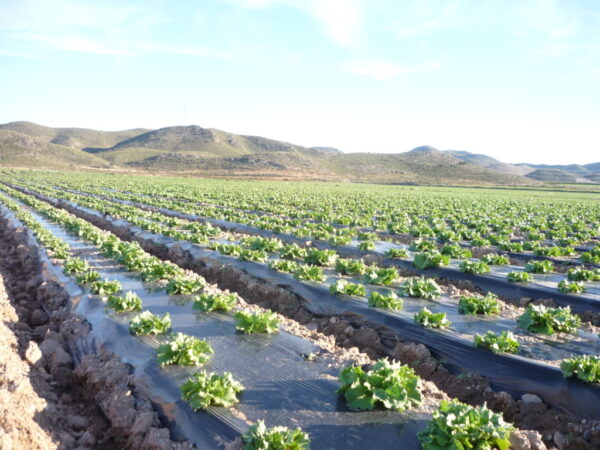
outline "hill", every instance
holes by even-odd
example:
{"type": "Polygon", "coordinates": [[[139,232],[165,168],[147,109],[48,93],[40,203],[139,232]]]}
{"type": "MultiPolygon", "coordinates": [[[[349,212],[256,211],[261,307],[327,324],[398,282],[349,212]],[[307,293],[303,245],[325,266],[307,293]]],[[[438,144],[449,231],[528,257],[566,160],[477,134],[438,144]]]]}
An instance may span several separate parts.
{"type": "Polygon", "coordinates": [[[554,165],[523,163],[519,164],[514,164],[504,163],[486,155],[476,154],[464,151],[448,150],[445,152],[464,161],[498,172],[520,175],[536,180],[548,182],[574,183],[583,182],[597,182],[600,177],[600,163],[592,163],[584,165],[573,164],[569,165],[554,165]]]}
{"type": "Polygon", "coordinates": [[[110,166],[107,161],[79,150],[45,141],[42,139],[14,131],[0,129],[0,166],[35,168],[75,169],[80,168],[106,168],[110,166]]]}
{"type": "Polygon", "coordinates": [[[537,180],[522,177],[513,170],[497,170],[503,163],[483,155],[474,155],[467,152],[443,152],[429,146],[418,147],[408,152],[391,154],[371,153],[346,154],[332,147],[314,147],[310,148],[257,136],[239,135],[216,129],[204,128],[195,125],[167,127],[155,130],[137,129],[118,131],[102,131],[79,128],[51,128],[29,122],[13,122],[0,126],[3,137],[0,141],[0,164],[9,166],[91,168],[121,171],[128,170],[159,172],[183,172],[194,175],[325,179],[367,182],[443,184],[540,184],[537,180]]]}

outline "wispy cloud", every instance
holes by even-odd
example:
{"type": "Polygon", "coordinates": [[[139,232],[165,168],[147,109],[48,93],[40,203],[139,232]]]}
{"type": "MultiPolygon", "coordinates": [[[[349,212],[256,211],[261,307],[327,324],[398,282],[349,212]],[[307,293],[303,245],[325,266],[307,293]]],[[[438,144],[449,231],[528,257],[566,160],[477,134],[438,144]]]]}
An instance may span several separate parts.
{"type": "Polygon", "coordinates": [[[357,74],[366,76],[378,80],[392,80],[401,76],[426,70],[436,70],[440,68],[439,63],[428,63],[410,66],[404,66],[386,61],[370,59],[361,59],[344,65],[345,70],[357,74]]]}
{"type": "Polygon", "coordinates": [[[287,7],[295,9],[318,20],[324,25],[327,35],[337,44],[344,47],[351,47],[357,44],[363,30],[363,16],[365,4],[365,0],[225,0],[227,3],[250,9],[260,9],[278,7],[287,7]]]}
{"type": "Polygon", "coordinates": [[[31,41],[36,41],[41,43],[51,49],[64,51],[105,55],[133,56],[132,51],[122,48],[110,46],[102,42],[91,40],[77,35],[55,36],[50,36],[34,34],[29,34],[28,37],[31,41]]]}

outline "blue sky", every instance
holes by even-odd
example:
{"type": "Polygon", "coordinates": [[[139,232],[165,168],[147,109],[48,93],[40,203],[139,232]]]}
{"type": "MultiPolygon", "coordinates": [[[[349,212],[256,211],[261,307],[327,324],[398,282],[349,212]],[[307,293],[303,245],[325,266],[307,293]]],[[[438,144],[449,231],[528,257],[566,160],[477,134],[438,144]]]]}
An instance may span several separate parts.
{"type": "Polygon", "coordinates": [[[423,144],[488,154],[507,162],[584,163],[600,161],[600,0],[258,0],[146,1],[1,0],[0,9],[0,123],[24,119],[51,126],[73,126],[112,130],[139,127],[154,128],[183,124],[196,124],[238,133],[260,135],[308,146],[333,146],[348,152],[402,152],[423,144]]]}

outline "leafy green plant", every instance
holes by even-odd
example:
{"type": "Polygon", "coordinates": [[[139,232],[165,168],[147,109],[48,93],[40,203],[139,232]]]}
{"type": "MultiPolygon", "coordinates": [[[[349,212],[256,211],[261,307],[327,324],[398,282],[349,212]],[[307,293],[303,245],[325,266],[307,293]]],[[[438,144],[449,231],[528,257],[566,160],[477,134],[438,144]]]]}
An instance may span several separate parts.
{"type": "Polygon", "coordinates": [[[237,303],[237,296],[233,293],[216,293],[214,294],[203,294],[194,297],[194,301],[193,308],[204,312],[221,311],[230,311],[237,303]]]}
{"type": "Polygon", "coordinates": [[[433,299],[440,297],[442,292],[441,287],[432,279],[422,277],[418,278],[409,278],[402,283],[400,287],[400,291],[402,295],[416,298],[433,299]]]}
{"type": "Polygon", "coordinates": [[[121,290],[121,283],[117,280],[111,280],[113,281],[105,280],[100,280],[92,282],[90,289],[93,294],[103,295],[107,295],[114,294],[121,290]]]}
{"type": "Polygon", "coordinates": [[[276,315],[271,311],[259,312],[237,311],[234,317],[236,321],[236,329],[248,334],[253,333],[272,333],[278,330],[279,326],[279,322],[276,315]]]}
{"type": "Polygon", "coordinates": [[[485,263],[491,265],[508,265],[510,262],[509,258],[505,255],[501,255],[496,253],[489,253],[482,256],[481,256],[480,260],[485,263]]]}
{"type": "Polygon", "coordinates": [[[563,293],[582,293],[586,291],[586,287],[583,281],[573,281],[563,280],[558,283],[558,290],[563,293]]]}
{"type": "Polygon", "coordinates": [[[341,294],[357,296],[365,296],[366,294],[365,285],[352,283],[345,279],[337,279],[334,283],[330,285],[329,289],[330,293],[335,294],[341,294]]]}
{"type": "Polygon", "coordinates": [[[268,265],[271,269],[287,273],[294,273],[298,269],[298,265],[295,261],[283,259],[278,260],[274,260],[270,261],[268,265]]]}
{"type": "Polygon", "coordinates": [[[414,255],[413,264],[416,268],[420,270],[424,270],[428,268],[433,268],[448,265],[450,261],[450,256],[438,252],[428,251],[429,252],[418,253],[414,255]]]}
{"type": "Polygon", "coordinates": [[[527,262],[524,267],[525,272],[532,273],[542,274],[549,273],[554,271],[554,266],[552,262],[547,260],[533,260],[527,262]]]}
{"type": "Polygon", "coordinates": [[[442,312],[436,313],[431,312],[428,308],[424,307],[418,313],[414,315],[414,321],[418,324],[424,327],[429,328],[445,328],[451,325],[451,322],[447,319],[446,314],[442,312]]]}
{"type": "Polygon", "coordinates": [[[66,274],[81,274],[90,270],[90,267],[86,260],[76,257],[69,257],[64,260],[63,266],[63,272],[66,274]]]}
{"type": "Polygon", "coordinates": [[[219,406],[228,408],[238,402],[237,394],[243,391],[243,385],[234,379],[232,373],[226,372],[222,375],[211,373],[210,375],[204,370],[195,374],[190,378],[181,386],[181,390],[183,398],[190,406],[194,410],[198,410],[205,409],[210,406],[219,406]]]}
{"type": "Polygon", "coordinates": [[[303,432],[299,427],[292,431],[286,427],[278,426],[268,428],[261,419],[255,424],[250,426],[244,434],[242,439],[244,443],[244,450],[308,450],[311,442],[307,433],[303,432]]]}
{"type": "Polygon", "coordinates": [[[497,295],[489,293],[485,296],[461,296],[459,300],[459,307],[458,309],[461,314],[476,315],[491,315],[500,313],[500,306],[497,295]]]}
{"type": "Polygon", "coordinates": [[[259,249],[255,250],[246,248],[243,248],[240,252],[238,258],[242,261],[249,261],[264,262],[267,260],[268,256],[265,250],[259,249]]]}
{"type": "Polygon", "coordinates": [[[541,333],[551,335],[557,332],[563,332],[570,333],[575,332],[581,323],[580,318],[572,313],[569,306],[563,307],[552,308],[541,305],[530,304],[522,315],[518,319],[518,323],[522,328],[535,333],[541,333]]]}
{"type": "Polygon", "coordinates": [[[166,333],[171,326],[171,321],[169,313],[167,313],[163,316],[154,315],[149,311],[144,311],[136,316],[130,321],[129,326],[130,332],[135,335],[153,335],[166,333]]]}
{"type": "Polygon", "coordinates": [[[282,248],[283,246],[282,242],[278,239],[274,238],[265,238],[254,236],[247,236],[242,239],[240,243],[243,246],[248,248],[252,250],[259,250],[265,252],[274,252],[282,248]]]}
{"type": "Polygon", "coordinates": [[[380,285],[389,285],[393,283],[398,277],[398,273],[396,267],[382,268],[372,267],[368,267],[365,274],[364,278],[365,282],[369,284],[380,285]]]}
{"type": "Polygon", "coordinates": [[[301,247],[296,244],[284,244],[282,248],[279,251],[280,257],[284,259],[301,259],[305,258],[307,254],[307,250],[305,248],[301,247]]]}
{"type": "Polygon", "coordinates": [[[166,280],[172,277],[179,277],[183,276],[181,268],[173,264],[154,259],[150,259],[148,264],[141,269],[141,276],[144,281],[151,281],[166,280]]]}
{"type": "Polygon", "coordinates": [[[305,263],[320,266],[332,266],[335,262],[338,256],[335,250],[327,249],[322,250],[314,249],[309,249],[304,259],[305,263]]]}
{"type": "Polygon", "coordinates": [[[331,237],[330,237],[328,241],[331,245],[341,246],[342,245],[348,245],[352,243],[352,239],[350,236],[344,235],[335,235],[331,237]]]}
{"type": "Polygon", "coordinates": [[[79,284],[89,284],[100,280],[101,279],[101,275],[97,272],[92,270],[87,271],[80,274],[76,275],[76,282],[79,284]]]}
{"type": "Polygon", "coordinates": [[[369,306],[393,310],[401,310],[403,307],[403,300],[399,297],[392,291],[390,291],[386,294],[381,293],[376,291],[372,291],[369,297],[368,302],[369,306]]]}
{"type": "Polygon", "coordinates": [[[302,264],[304,265],[299,265],[297,269],[294,273],[294,277],[299,280],[308,281],[322,282],[326,280],[326,277],[321,267],[302,264]]]}
{"type": "Polygon", "coordinates": [[[129,312],[141,310],[142,306],[142,302],[138,295],[131,291],[128,291],[124,297],[110,295],[107,302],[107,306],[116,312],[120,313],[123,312],[129,312]]]}
{"type": "Polygon", "coordinates": [[[335,268],[340,274],[347,275],[364,274],[368,268],[362,259],[358,260],[354,259],[348,259],[338,258],[335,263],[335,268]]]}
{"type": "Polygon", "coordinates": [[[181,333],[177,333],[170,336],[167,342],[161,344],[157,350],[157,356],[160,366],[171,365],[197,366],[205,363],[210,359],[214,352],[210,344],[205,340],[201,339],[181,333]]]}
{"type": "Polygon", "coordinates": [[[585,263],[592,264],[600,264],[600,251],[589,251],[581,254],[580,257],[581,261],[585,263]]]}
{"type": "Polygon", "coordinates": [[[385,252],[385,256],[388,258],[399,259],[403,259],[408,258],[408,251],[404,248],[398,248],[394,247],[389,249],[385,252]]]}
{"type": "Polygon", "coordinates": [[[490,272],[490,268],[488,264],[482,261],[472,260],[462,260],[459,264],[459,270],[462,272],[476,274],[484,274],[490,272]]]}
{"type": "Polygon", "coordinates": [[[526,272],[512,271],[507,274],[507,280],[511,282],[530,282],[534,281],[534,277],[530,273],[526,272]]]}
{"type": "Polygon", "coordinates": [[[410,244],[409,249],[414,252],[418,252],[437,251],[438,248],[435,242],[430,240],[417,239],[410,244]]]}
{"type": "Polygon", "coordinates": [[[448,255],[452,258],[463,259],[472,257],[472,252],[468,249],[456,244],[451,244],[449,245],[445,245],[440,252],[444,255],[448,255]]]}
{"type": "Polygon", "coordinates": [[[423,450],[433,450],[452,449],[456,450],[471,449],[492,450],[490,449],[508,450],[510,446],[509,438],[515,428],[509,423],[505,422],[501,414],[494,413],[485,406],[475,407],[464,404],[455,399],[451,401],[442,400],[438,409],[434,411],[432,419],[428,423],[426,429],[417,434],[423,450]]]}
{"type": "Polygon", "coordinates": [[[369,240],[367,240],[360,242],[358,245],[358,249],[362,251],[367,251],[372,250],[375,248],[375,244],[374,242],[369,240]]]}
{"type": "Polygon", "coordinates": [[[593,269],[587,269],[583,267],[579,266],[574,268],[568,269],[567,274],[567,279],[573,281],[600,281],[600,269],[597,268],[593,269]]]}
{"type": "Polygon", "coordinates": [[[587,383],[600,383],[600,356],[596,355],[578,355],[570,358],[564,359],[561,363],[560,367],[564,377],[567,378],[575,377],[587,383]]]}
{"type": "Polygon", "coordinates": [[[422,396],[419,385],[420,379],[410,367],[396,362],[392,362],[384,358],[379,360],[366,371],[362,367],[353,365],[344,368],[339,375],[341,386],[338,390],[338,394],[343,394],[349,407],[358,410],[372,410],[376,405],[380,405],[387,409],[399,411],[404,411],[420,404],[422,396]]]}
{"type": "Polygon", "coordinates": [[[517,353],[519,348],[519,344],[512,332],[508,331],[503,331],[498,335],[491,331],[489,331],[484,335],[475,334],[474,339],[474,346],[487,349],[495,353],[517,353]]]}
{"type": "Polygon", "coordinates": [[[230,256],[237,257],[239,256],[242,249],[241,246],[234,244],[229,244],[213,242],[209,248],[218,252],[224,255],[230,256]]]}
{"type": "Polygon", "coordinates": [[[192,294],[197,293],[205,287],[206,283],[204,279],[198,276],[194,277],[177,276],[168,280],[166,287],[166,293],[169,295],[192,294]]]}

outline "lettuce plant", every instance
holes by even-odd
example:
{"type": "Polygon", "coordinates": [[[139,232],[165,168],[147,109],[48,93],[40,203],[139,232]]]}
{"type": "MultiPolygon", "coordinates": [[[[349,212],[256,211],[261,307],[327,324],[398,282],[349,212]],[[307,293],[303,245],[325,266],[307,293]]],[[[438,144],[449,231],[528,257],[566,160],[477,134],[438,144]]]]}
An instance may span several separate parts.
{"type": "Polygon", "coordinates": [[[569,306],[563,307],[552,308],[541,305],[530,304],[522,315],[518,319],[518,324],[524,329],[536,333],[541,333],[549,335],[559,332],[571,333],[576,331],[581,323],[580,318],[572,313],[569,306]]]}
{"type": "Polygon", "coordinates": [[[395,310],[401,310],[403,306],[403,300],[396,295],[393,291],[390,291],[386,294],[381,293],[376,291],[372,291],[369,297],[368,302],[369,306],[386,309],[395,310]]]}
{"type": "Polygon", "coordinates": [[[279,326],[279,322],[276,315],[271,311],[259,312],[237,311],[234,317],[236,321],[236,329],[248,334],[253,333],[272,333],[278,330],[279,326]]]}
{"type": "Polygon", "coordinates": [[[63,266],[63,272],[66,274],[81,274],[90,270],[89,264],[84,260],[80,258],[76,257],[69,257],[64,260],[63,266]]]}
{"type": "Polygon", "coordinates": [[[488,254],[481,256],[480,260],[490,265],[508,265],[510,262],[509,258],[505,255],[502,255],[494,253],[488,253],[488,254]]]}
{"type": "Polygon", "coordinates": [[[385,358],[379,360],[366,371],[360,366],[351,365],[343,369],[338,377],[341,385],[337,392],[343,394],[349,407],[358,410],[372,410],[378,404],[387,409],[399,411],[406,411],[421,403],[420,379],[410,367],[397,362],[392,362],[385,358]]]}
{"type": "Polygon", "coordinates": [[[498,335],[491,331],[489,331],[484,335],[475,334],[474,339],[474,346],[484,348],[496,353],[517,353],[519,346],[519,344],[512,332],[508,331],[503,331],[498,335]]]}
{"type": "Polygon", "coordinates": [[[130,321],[129,326],[130,332],[135,335],[154,335],[166,333],[171,326],[171,321],[169,313],[167,313],[163,316],[154,315],[149,311],[144,311],[136,316],[130,321]]]}
{"type": "Polygon", "coordinates": [[[450,255],[445,255],[436,251],[426,251],[428,252],[418,253],[414,255],[413,264],[416,268],[420,270],[424,270],[428,268],[433,268],[448,265],[450,261],[450,255]]]}
{"type": "Polygon", "coordinates": [[[268,263],[269,268],[282,272],[289,273],[294,273],[298,268],[298,264],[292,260],[281,259],[279,260],[273,260],[268,263]]]}
{"type": "Polygon", "coordinates": [[[440,287],[433,279],[421,277],[419,278],[414,277],[406,280],[400,285],[400,291],[402,295],[416,298],[420,298],[432,300],[441,296],[442,291],[440,287]]]}
{"type": "Polygon", "coordinates": [[[194,301],[193,308],[204,312],[221,311],[229,311],[238,303],[237,295],[233,293],[216,293],[214,294],[203,294],[194,297],[194,301]]]}
{"type": "Polygon", "coordinates": [[[582,293],[586,291],[586,287],[583,281],[573,281],[563,280],[558,283],[558,290],[563,293],[582,293]]]}
{"type": "Polygon", "coordinates": [[[447,319],[446,314],[442,312],[436,313],[431,312],[428,308],[424,307],[418,313],[414,315],[414,321],[418,324],[424,327],[429,328],[445,328],[451,325],[451,322],[447,319]]]}
{"type": "Polygon", "coordinates": [[[597,268],[593,269],[587,269],[584,267],[580,266],[578,267],[572,268],[567,271],[567,279],[571,281],[600,281],[600,269],[597,268]]]}
{"type": "Polygon", "coordinates": [[[338,256],[335,250],[327,249],[322,250],[314,249],[309,249],[304,259],[304,263],[320,266],[332,266],[335,262],[338,256]]]}
{"type": "Polygon", "coordinates": [[[462,272],[476,274],[484,274],[490,272],[490,268],[488,264],[482,261],[472,260],[462,260],[459,264],[459,270],[462,272]]]}
{"type": "Polygon", "coordinates": [[[139,311],[142,307],[142,302],[139,296],[132,291],[128,291],[124,297],[110,295],[107,302],[107,306],[111,309],[118,313],[125,312],[139,311]]]}
{"type": "Polygon", "coordinates": [[[452,258],[460,259],[471,258],[473,253],[469,250],[456,244],[449,244],[451,245],[445,245],[440,252],[444,255],[448,255],[452,258]]]}
{"type": "Polygon", "coordinates": [[[369,267],[366,271],[364,278],[365,283],[379,285],[389,285],[393,283],[398,277],[398,273],[396,268],[394,267],[385,268],[369,267]]]}
{"type": "Polygon", "coordinates": [[[79,284],[89,284],[100,280],[101,279],[101,275],[97,272],[92,270],[88,270],[88,271],[76,275],[76,282],[79,284]]]}
{"type": "Polygon", "coordinates": [[[294,277],[299,280],[308,281],[322,282],[326,280],[326,277],[321,267],[302,264],[304,265],[299,265],[297,269],[294,273],[294,277]]]}
{"type": "Polygon", "coordinates": [[[177,333],[170,336],[167,342],[160,345],[157,350],[157,356],[160,366],[171,365],[197,366],[205,363],[210,359],[214,352],[210,344],[205,340],[201,339],[181,333],[177,333]]]}
{"type": "Polygon", "coordinates": [[[212,373],[208,374],[205,370],[195,374],[190,378],[181,386],[181,390],[183,398],[190,406],[194,411],[205,409],[211,406],[231,407],[238,402],[237,394],[243,391],[243,385],[234,379],[231,373],[226,372],[222,375],[212,373]]]}
{"type": "Polygon", "coordinates": [[[330,285],[329,289],[330,293],[335,294],[342,294],[354,296],[365,296],[366,294],[365,285],[352,283],[345,279],[337,279],[334,283],[330,285]]]}
{"type": "Polygon", "coordinates": [[[117,280],[111,280],[113,281],[105,280],[99,280],[93,282],[90,289],[93,294],[103,295],[107,295],[114,294],[121,290],[121,283],[117,280]]]}
{"type": "Polygon", "coordinates": [[[192,277],[178,276],[170,279],[169,280],[166,287],[166,293],[169,295],[192,294],[196,293],[201,290],[205,287],[206,283],[204,279],[198,276],[192,277]]]}
{"type": "Polygon", "coordinates": [[[534,277],[529,273],[527,272],[513,271],[507,274],[507,280],[511,282],[530,282],[534,281],[534,277]]]}
{"type": "Polygon", "coordinates": [[[589,383],[600,383],[600,356],[596,355],[579,355],[564,359],[561,363],[560,367],[564,377],[567,378],[575,377],[582,381],[589,383]]]}
{"type": "Polygon", "coordinates": [[[501,414],[492,412],[485,405],[477,407],[464,404],[455,399],[451,401],[442,400],[439,407],[434,413],[425,430],[417,434],[423,450],[460,449],[491,449],[508,450],[510,446],[509,438],[515,428],[509,423],[505,422],[501,414]]]}
{"type": "Polygon", "coordinates": [[[554,266],[552,262],[547,260],[533,260],[527,262],[524,267],[525,272],[531,273],[542,274],[549,273],[554,271],[554,266]]]}
{"type": "Polygon", "coordinates": [[[459,300],[459,307],[458,309],[461,314],[476,315],[491,315],[500,313],[500,306],[497,295],[489,292],[485,297],[479,296],[461,296],[459,300]]]}
{"type": "Polygon", "coordinates": [[[296,244],[285,244],[280,248],[279,253],[281,258],[290,260],[297,259],[302,259],[306,257],[307,251],[305,248],[301,247],[296,244]]]}
{"type": "Polygon", "coordinates": [[[244,450],[308,450],[310,447],[310,440],[308,434],[304,432],[299,428],[291,430],[283,426],[276,426],[268,428],[261,419],[255,424],[250,426],[244,434],[242,439],[244,443],[244,450]]]}
{"type": "Polygon", "coordinates": [[[404,248],[394,248],[396,247],[388,249],[385,253],[386,258],[400,259],[404,259],[408,257],[408,253],[406,249],[404,248]]]}
{"type": "Polygon", "coordinates": [[[350,275],[363,274],[367,271],[367,266],[362,259],[358,260],[354,259],[348,259],[338,258],[335,263],[335,270],[344,275],[350,275]]]}

